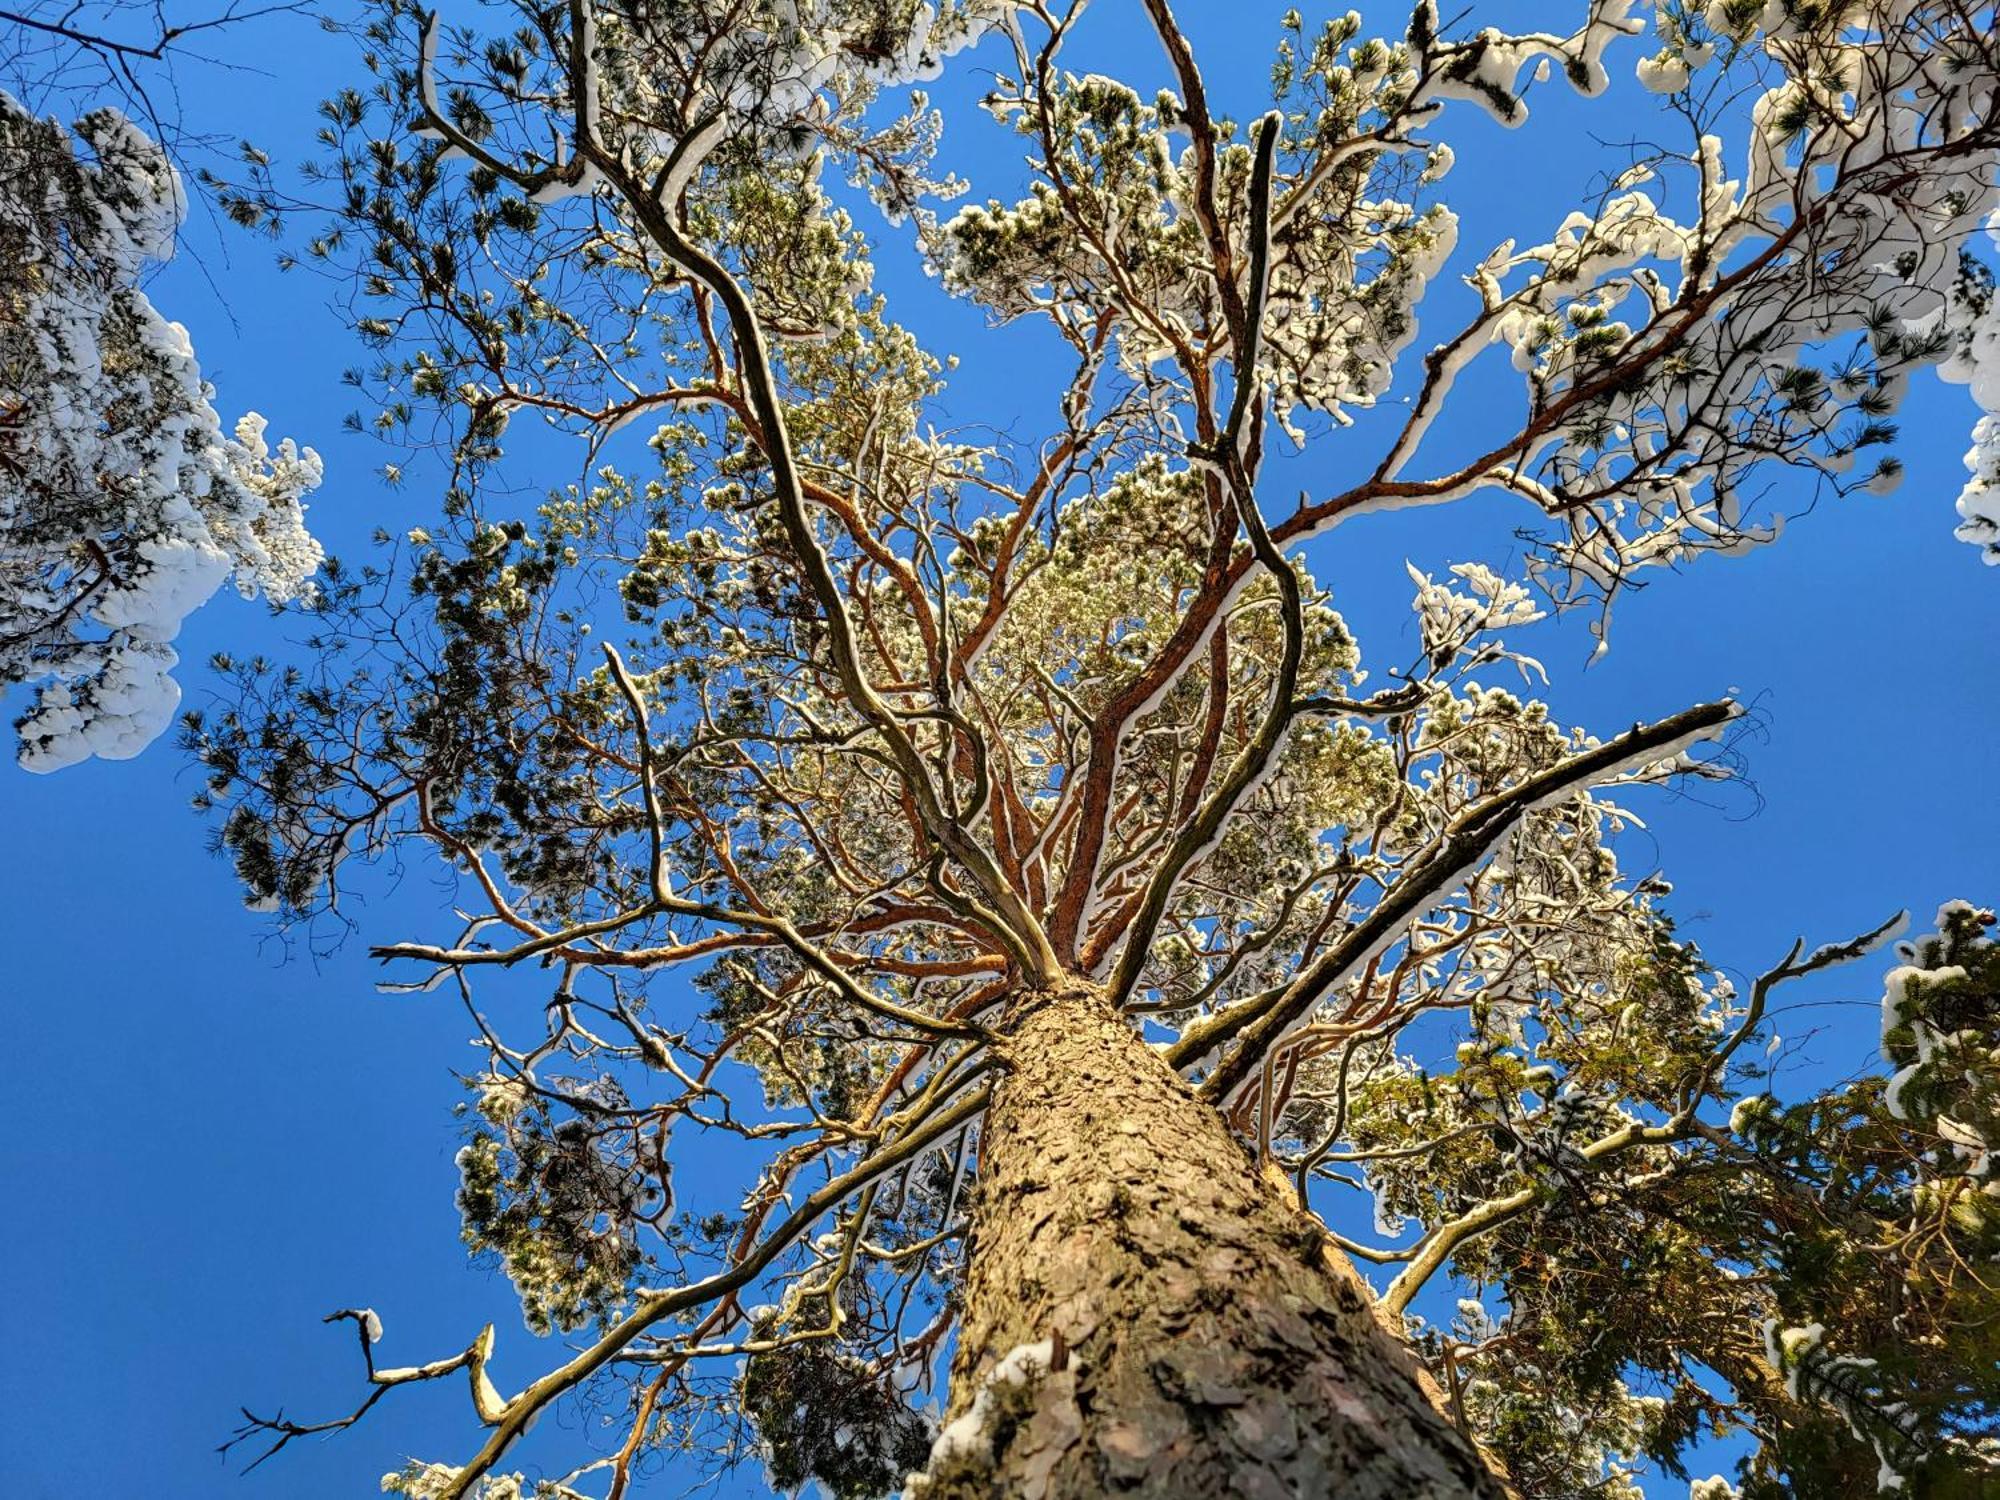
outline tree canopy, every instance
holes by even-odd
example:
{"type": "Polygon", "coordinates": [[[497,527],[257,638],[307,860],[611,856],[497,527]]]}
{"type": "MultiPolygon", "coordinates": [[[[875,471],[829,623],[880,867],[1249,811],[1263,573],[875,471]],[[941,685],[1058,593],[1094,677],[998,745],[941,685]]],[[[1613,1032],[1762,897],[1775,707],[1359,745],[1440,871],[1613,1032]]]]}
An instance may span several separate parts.
{"type": "MultiPolygon", "coordinates": [[[[1003,1348],[971,1335],[999,1108],[1046,997],[1076,995],[1146,1039],[1298,1215],[1311,1256],[1388,1267],[1375,1310],[1416,1342],[1445,1417],[1522,1496],[1626,1493],[1710,1434],[1749,1434],[1742,1472],[1698,1494],[1981,1493],[1994,1482],[2000,972],[1989,910],[1949,905],[1886,979],[1881,1046],[1894,1074],[1781,1100],[1757,1087],[1772,992],[1904,935],[1892,926],[1784,958],[1741,992],[1673,928],[1669,886],[1621,866],[1618,841],[1652,787],[1723,774],[1735,703],[1662,704],[1653,721],[1601,737],[1496,682],[1540,672],[1505,636],[1548,610],[1587,610],[1602,650],[1628,588],[1777,538],[1786,496],[1894,488],[1894,411],[1931,369],[2000,410],[1986,223],[2000,201],[1992,12],[1953,0],[1587,1],[1566,29],[1512,34],[1439,16],[1283,18],[1268,101],[1216,101],[1166,0],[1136,6],[1170,84],[1152,93],[1068,63],[1082,9],[1002,0],[659,0],[494,6],[477,24],[382,0],[359,31],[371,80],[324,105],[323,155],[296,189],[253,153],[223,199],[242,222],[297,228],[302,263],[348,288],[384,435],[444,452],[452,478],[438,515],[321,574],[297,658],[229,661],[230,701],[185,723],[226,848],[254,905],[337,930],[355,861],[396,860],[451,872],[464,926],[381,946],[399,985],[458,990],[481,1033],[458,1164],[465,1243],[506,1270],[532,1332],[572,1336],[567,1353],[508,1395],[491,1327],[426,1363],[383,1367],[376,1314],[348,1308],[366,1383],[348,1414],[247,1416],[252,1456],[356,1422],[397,1386],[467,1377],[483,1439],[384,1480],[411,1497],[625,1496],[650,1454],[678,1452],[846,1495],[981,1493],[1076,1446],[1100,1318],[1003,1348]],[[1540,83],[1601,95],[1618,69],[1660,95],[1653,144],[1618,154],[1602,194],[1500,246],[1462,246],[1449,198],[1454,119],[1522,120],[1540,83]],[[1422,652],[1380,683],[1301,549],[1351,518],[1509,494],[1533,538],[1518,577],[1489,561],[1411,577],[1422,652]],[[1066,352],[983,437],[936,425],[953,360],[914,337],[875,288],[863,216],[992,320],[1040,323],[1066,352]],[[927,80],[972,58],[997,71],[984,107],[1027,155],[1026,186],[967,203],[927,80]],[[616,1426],[529,1481],[508,1452],[543,1410],[590,1390],[616,1426]],[[1278,446],[1344,445],[1345,480],[1285,497],[1265,477],[1278,446]],[[547,976],[541,1013],[492,1020],[480,990],[500,968],[547,976]],[[741,1164],[740,1195],[682,1202],[673,1169],[689,1155],[741,1164]],[[522,495],[522,459],[566,440],[588,455],[578,482],[522,495]],[[1455,274],[1478,294],[1468,318],[1420,330],[1427,291],[1455,274]],[[1511,371],[1511,405],[1463,398],[1482,360],[1511,371]],[[1371,1237],[1335,1208],[1356,1186],[1374,1199],[1371,1237]],[[1447,1282],[1467,1294],[1450,1322],[1417,1305],[1447,1282]],[[925,1405],[951,1358],[945,1423],[925,1405]]],[[[318,471],[305,453],[268,457],[252,424],[238,481],[197,487],[205,559],[282,595],[318,557],[246,516],[292,517],[318,471]]],[[[2000,561],[1996,417],[1977,430],[1958,532],[2000,561]]],[[[1254,1447],[1266,1408],[1194,1369],[1175,1377],[1254,1447]]],[[[48,634],[95,587],[30,558],[48,634]]],[[[183,407],[134,428],[226,455],[183,407]]],[[[1089,1437],[1109,1467],[1152,1460],[1109,1427],[1089,1437]]],[[[46,705],[27,719],[31,758],[58,743],[46,705]]],[[[157,659],[158,629],[112,648],[157,659]]]]}

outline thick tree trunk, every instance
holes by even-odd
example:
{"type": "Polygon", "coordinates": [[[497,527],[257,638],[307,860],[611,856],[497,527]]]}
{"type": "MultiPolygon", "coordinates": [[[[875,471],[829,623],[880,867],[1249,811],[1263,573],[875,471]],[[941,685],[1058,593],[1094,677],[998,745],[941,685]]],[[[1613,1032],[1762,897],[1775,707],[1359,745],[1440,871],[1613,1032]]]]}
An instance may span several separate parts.
{"type": "Polygon", "coordinates": [[[1414,1360],[1379,1324],[1363,1282],[1273,1174],[1262,1173],[1227,1128],[1093,991],[1083,989],[1038,998],[1013,1021],[1004,1051],[1011,1068],[992,1102],[985,1131],[950,1417],[925,1477],[909,1491],[928,1500],[1130,1496],[1421,1500],[1506,1493],[1427,1396],[1414,1360]]]}

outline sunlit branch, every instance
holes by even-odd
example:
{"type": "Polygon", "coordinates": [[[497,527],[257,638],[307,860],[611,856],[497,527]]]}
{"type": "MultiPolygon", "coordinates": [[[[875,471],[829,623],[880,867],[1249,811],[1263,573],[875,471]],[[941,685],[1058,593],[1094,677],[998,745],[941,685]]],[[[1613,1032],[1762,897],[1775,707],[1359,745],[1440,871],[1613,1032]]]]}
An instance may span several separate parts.
{"type": "Polygon", "coordinates": [[[371,1391],[348,1416],[303,1425],[286,1419],[281,1410],[270,1418],[260,1418],[244,1408],[245,1425],[219,1448],[224,1453],[246,1441],[268,1436],[274,1440],[245,1470],[256,1468],[297,1438],[344,1430],[360,1422],[387,1392],[395,1387],[438,1379],[463,1370],[468,1373],[474,1407],[481,1421],[491,1424],[500,1418],[499,1398],[484,1370],[492,1352],[494,1329],[490,1323],[460,1354],[415,1367],[380,1370],[375,1366],[371,1333],[372,1313],[364,1310],[343,1310],[328,1315],[323,1322],[352,1321],[356,1326],[371,1391]]]}
{"type": "Polygon", "coordinates": [[[1741,713],[1739,706],[1727,701],[1702,705],[1629,732],[1524,780],[1463,814],[1432,847],[1415,869],[1406,869],[1371,911],[1275,997],[1237,1005],[1189,1026],[1166,1054],[1175,1066],[1185,1068],[1232,1042],[1237,1045],[1218,1059],[1202,1087],[1203,1096],[1220,1101],[1234,1096],[1254,1074],[1264,1052],[1297,1026],[1322,998],[1400,934],[1409,922],[1466,876],[1529,813],[1646,760],[1662,758],[1706,736],[1741,713]]]}

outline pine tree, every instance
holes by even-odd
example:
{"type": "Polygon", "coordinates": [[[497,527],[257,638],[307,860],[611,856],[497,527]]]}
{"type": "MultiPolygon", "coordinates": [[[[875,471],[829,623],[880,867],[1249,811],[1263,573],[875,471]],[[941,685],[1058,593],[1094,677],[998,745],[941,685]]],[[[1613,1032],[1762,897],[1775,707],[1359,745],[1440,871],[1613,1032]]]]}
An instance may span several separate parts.
{"type": "MultiPolygon", "coordinates": [[[[1721,771],[1704,751],[1739,709],[1705,703],[1600,740],[1480,677],[1525,660],[1502,637],[1552,606],[1609,610],[1636,577],[1775,537],[1757,499],[1780,470],[1834,492],[1894,487],[1893,409],[1926,365],[1987,391],[1994,320],[1974,234],[1995,206],[1997,48],[1985,13],[1951,3],[1589,4],[1570,35],[1448,28],[1423,0],[1399,39],[1285,18],[1269,114],[1232,127],[1164,0],[1142,7],[1175,84],[1155,96],[1065,64],[1079,12],[993,0],[703,0],[520,7],[513,30],[479,32],[386,0],[364,34],[375,82],[327,104],[315,206],[255,173],[232,200],[244,219],[317,215],[305,259],[351,277],[389,436],[444,430],[453,480],[440,518],[326,582],[305,665],[239,667],[237,701],[188,727],[252,902],[327,921],[357,859],[436,860],[458,880],[466,928],[376,949],[405,984],[477,993],[506,969],[546,975],[545,1027],[489,1027],[459,1163],[465,1241],[506,1270],[532,1330],[575,1335],[572,1354],[509,1393],[491,1327],[427,1364],[378,1367],[379,1319],[351,1309],[369,1384],[354,1412],[318,1423],[250,1417],[259,1452],[357,1422],[396,1386],[468,1376],[484,1441],[453,1462],[413,1461],[384,1484],[410,1497],[627,1496],[648,1453],[762,1459],[776,1483],[917,1496],[1605,1494],[1705,1433],[1749,1424],[1762,1442],[1745,1477],[1991,1473],[1990,1085],[1992,1035],[1990,917],[1954,908],[1888,1020],[1895,1079],[1792,1105],[1734,1101],[1777,985],[1867,952],[1888,930],[1784,961],[1741,997],[1669,925],[1663,885],[1622,874],[1615,839],[1644,787],[1721,771]],[[1661,49],[1635,64],[1683,131],[1550,234],[1461,263],[1442,134],[1468,110],[1514,123],[1544,76],[1592,96],[1649,17],[1661,49]],[[1414,577],[1422,658],[1380,687],[1300,547],[1350,519],[1501,489],[1540,524],[1525,579],[1474,562],[1414,577]],[[1054,334],[1066,365],[1022,380],[1001,441],[933,426],[951,364],[891,319],[852,212],[883,211],[952,294],[1054,334]],[[1030,156],[1026,195],[948,210],[939,114],[916,84],[972,49],[1000,72],[985,105],[1030,156]],[[531,1422],[588,1385],[621,1415],[614,1443],[533,1484],[504,1465],[531,1422]],[[1282,502],[1259,477],[1277,444],[1311,444],[1380,403],[1350,437],[1376,446],[1347,486],[1282,502]],[[1495,345],[1521,383],[1491,447],[1441,459],[1455,382],[1495,345]],[[586,477],[528,503],[507,481],[540,427],[585,445],[586,477]],[[1512,1311],[1412,1325],[1414,1299],[1448,1280],[1501,1289],[1512,1311]],[[1426,287],[1464,263],[1480,305],[1463,327],[1417,331],[1426,287]],[[1400,1245],[1334,1231],[1314,1209],[1358,1180],[1400,1245]],[[740,1195],[681,1202],[673,1169],[694,1155],[746,1163],[740,1195]],[[1449,1062],[1416,1060],[1437,1027],[1457,1028],[1449,1062]],[[949,1356],[942,1423],[919,1407],[949,1356]],[[1353,1259],[1401,1267],[1378,1296],[1353,1259]]],[[[1959,503],[1969,540],[1992,541],[1983,468],[1959,503]]]]}

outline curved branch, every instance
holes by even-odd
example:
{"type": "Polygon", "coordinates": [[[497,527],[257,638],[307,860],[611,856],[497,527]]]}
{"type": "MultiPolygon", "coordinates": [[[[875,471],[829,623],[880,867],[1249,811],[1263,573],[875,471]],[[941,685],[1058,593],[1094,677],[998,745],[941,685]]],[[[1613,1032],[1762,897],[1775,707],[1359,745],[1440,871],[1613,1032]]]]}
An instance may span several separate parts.
{"type": "Polygon", "coordinates": [[[1738,705],[1728,700],[1695,706],[1650,725],[1644,725],[1528,778],[1463,814],[1415,868],[1406,870],[1377,905],[1339,941],[1281,991],[1235,1006],[1189,1028],[1166,1054],[1173,1066],[1185,1068],[1233,1041],[1238,1044],[1218,1062],[1201,1089],[1215,1103],[1232,1098],[1253,1078],[1261,1056],[1304,1020],[1323,997],[1398,938],[1411,921],[1485,859],[1528,813],[1565,799],[1585,787],[1642,764],[1671,755],[1706,738],[1742,713],[1738,705]]]}

